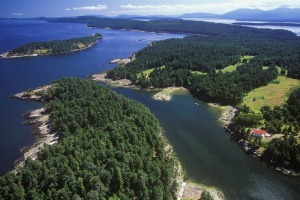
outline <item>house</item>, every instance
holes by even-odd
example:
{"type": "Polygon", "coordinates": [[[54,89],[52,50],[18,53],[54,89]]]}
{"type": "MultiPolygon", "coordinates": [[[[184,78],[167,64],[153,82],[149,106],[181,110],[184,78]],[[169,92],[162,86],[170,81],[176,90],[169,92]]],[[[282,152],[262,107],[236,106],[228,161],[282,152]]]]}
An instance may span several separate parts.
{"type": "Polygon", "coordinates": [[[260,138],[270,137],[271,135],[267,133],[267,131],[259,129],[254,129],[252,132],[252,136],[255,137],[262,137],[260,138]]]}

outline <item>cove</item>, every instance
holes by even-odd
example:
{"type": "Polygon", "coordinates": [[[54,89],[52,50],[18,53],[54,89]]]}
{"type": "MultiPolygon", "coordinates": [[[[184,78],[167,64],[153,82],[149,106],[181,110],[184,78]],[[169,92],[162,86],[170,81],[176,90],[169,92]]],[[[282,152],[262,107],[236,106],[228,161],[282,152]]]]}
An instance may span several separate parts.
{"type": "Polygon", "coordinates": [[[186,174],[191,180],[211,186],[215,186],[223,191],[227,199],[276,199],[280,200],[289,199],[298,199],[300,192],[300,179],[285,176],[266,166],[258,160],[245,154],[237,144],[231,140],[222,128],[218,119],[218,114],[209,107],[206,103],[194,98],[190,95],[177,95],[173,96],[171,102],[153,100],[151,92],[142,91],[123,88],[111,88],[118,93],[141,102],[149,108],[155,115],[158,119],[165,132],[165,135],[174,149],[175,153],[182,164],[186,174]]]}

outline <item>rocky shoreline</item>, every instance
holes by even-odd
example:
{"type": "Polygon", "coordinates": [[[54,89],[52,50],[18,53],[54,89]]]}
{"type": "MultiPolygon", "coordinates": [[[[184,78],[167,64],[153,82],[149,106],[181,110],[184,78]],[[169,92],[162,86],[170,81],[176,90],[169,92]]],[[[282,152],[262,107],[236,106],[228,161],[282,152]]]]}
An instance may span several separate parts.
{"type": "Polygon", "coordinates": [[[28,120],[23,123],[24,124],[29,125],[33,125],[32,131],[35,136],[35,141],[33,145],[29,147],[26,147],[21,149],[22,157],[15,162],[13,172],[18,172],[20,168],[22,168],[26,159],[30,159],[35,160],[39,151],[44,148],[45,145],[52,145],[58,142],[59,138],[57,133],[52,131],[51,128],[51,123],[49,114],[47,114],[44,108],[40,108],[26,113],[24,115],[28,120]]]}
{"type": "MultiPolygon", "coordinates": [[[[15,161],[13,169],[13,172],[17,172],[21,168],[23,167],[25,160],[29,158],[35,160],[39,151],[44,148],[45,145],[52,145],[58,142],[59,137],[57,133],[51,130],[51,124],[50,117],[44,108],[40,108],[35,110],[29,111],[23,115],[27,120],[22,123],[24,125],[33,125],[32,131],[35,136],[35,140],[32,146],[22,148],[21,151],[22,157],[15,161]]],[[[23,92],[14,95],[11,97],[21,100],[43,101],[42,93],[43,94],[56,85],[52,84],[51,85],[47,85],[39,87],[36,89],[23,92]]]]}
{"type": "MultiPolygon", "coordinates": [[[[141,89],[140,87],[133,85],[131,81],[127,79],[114,80],[107,78],[106,77],[107,74],[105,73],[98,73],[96,74],[90,75],[89,78],[90,79],[97,82],[100,82],[108,84],[109,86],[118,87],[122,87],[134,89],[141,89]]],[[[184,93],[182,94],[188,93],[188,90],[186,88],[182,87],[170,87],[166,88],[156,88],[148,89],[152,91],[157,91],[157,93],[153,95],[153,99],[160,101],[170,101],[172,97],[173,94],[179,94],[184,93]]]]}
{"type": "MultiPolygon", "coordinates": [[[[201,184],[199,184],[186,180],[184,180],[183,169],[182,171],[182,166],[179,160],[177,160],[174,155],[173,158],[175,159],[174,172],[175,180],[177,184],[177,189],[176,194],[177,200],[186,199],[201,199],[203,195],[203,193],[208,193],[212,196],[214,200],[226,200],[225,196],[222,191],[219,190],[215,188],[206,186],[201,184]]],[[[167,142],[166,141],[167,145],[165,147],[164,151],[166,152],[167,156],[172,156],[173,152],[173,149],[171,145],[167,142]]],[[[163,140],[167,141],[166,140],[162,134],[162,136],[163,140]]]]}

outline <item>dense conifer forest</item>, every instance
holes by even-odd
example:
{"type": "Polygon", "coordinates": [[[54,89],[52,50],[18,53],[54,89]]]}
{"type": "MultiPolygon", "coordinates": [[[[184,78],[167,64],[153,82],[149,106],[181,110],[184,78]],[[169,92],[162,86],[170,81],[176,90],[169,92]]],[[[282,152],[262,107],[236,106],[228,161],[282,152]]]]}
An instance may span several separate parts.
{"type": "Polygon", "coordinates": [[[34,42],[26,44],[20,47],[14,49],[8,52],[8,57],[17,56],[35,55],[42,55],[59,54],[66,53],[87,48],[94,44],[100,39],[102,38],[102,34],[97,33],[90,36],[82,37],[78,38],[74,38],[65,40],[56,40],[41,42],[34,42]]]}
{"type": "MultiPolygon", "coordinates": [[[[154,41],[145,48],[135,53],[134,59],[125,65],[108,71],[107,78],[120,79],[126,78],[142,88],[162,88],[172,86],[182,86],[186,88],[195,96],[209,102],[215,102],[223,104],[240,105],[247,93],[262,86],[266,86],[280,75],[300,79],[300,39],[292,32],[280,30],[259,29],[230,25],[178,20],[160,20],[147,22],[115,19],[103,19],[88,17],[80,17],[75,19],[59,19],[54,21],[88,23],[88,26],[93,27],[119,29],[131,29],[148,31],[185,33],[192,34],[181,39],[170,39],[163,41],[154,41]],[[229,66],[237,67],[230,72],[222,71],[229,66]],[[147,70],[152,72],[147,74],[147,70]]],[[[251,131],[249,127],[262,126],[271,133],[283,133],[285,137],[272,140],[269,144],[263,144],[260,139],[256,139],[251,143],[257,148],[262,146],[266,149],[262,157],[277,166],[281,166],[291,169],[300,170],[300,164],[299,143],[297,139],[299,131],[299,106],[296,100],[298,91],[294,91],[285,105],[272,108],[263,106],[260,113],[256,113],[245,107],[240,109],[231,127],[235,133],[235,137],[241,139],[249,139],[251,131]]]]}
{"type": "Polygon", "coordinates": [[[146,107],[141,104],[117,94],[91,81],[74,78],[65,78],[57,82],[55,88],[43,96],[49,101],[46,105],[46,112],[50,114],[52,130],[59,132],[60,142],[53,146],[48,146],[38,154],[38,159],[34,161],[27,159],[24,167],[16,174],[11,172],[0,178],[0,199],[133,199],[173,199],[175,186],[174,179],[174,162],[172,158],[166,155],[164,140],[157,120],[146,107]]]}

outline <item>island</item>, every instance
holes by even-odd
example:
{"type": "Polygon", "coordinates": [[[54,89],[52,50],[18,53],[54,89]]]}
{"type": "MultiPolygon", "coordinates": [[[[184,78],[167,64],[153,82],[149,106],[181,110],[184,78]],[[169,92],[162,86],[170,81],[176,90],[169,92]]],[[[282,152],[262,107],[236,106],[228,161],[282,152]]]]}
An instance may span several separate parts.
{"type": "Polygon", "coordinates": [[[69,53],[77,51],[86,49],[91,47],[97,43],[99,39],[101,39],[104,37],[100,34],[98,33],[92,34],[94,35],[84,37],[74,38],[69,39],[65,40],[54,40],[42,42],[35,42],[29,43],[17,48],[11,50],[5,53],[0,55],[3,58],[14,58],[18,57],[37,56],[47,55],[62,54],[69,53]]]}

